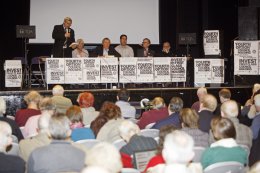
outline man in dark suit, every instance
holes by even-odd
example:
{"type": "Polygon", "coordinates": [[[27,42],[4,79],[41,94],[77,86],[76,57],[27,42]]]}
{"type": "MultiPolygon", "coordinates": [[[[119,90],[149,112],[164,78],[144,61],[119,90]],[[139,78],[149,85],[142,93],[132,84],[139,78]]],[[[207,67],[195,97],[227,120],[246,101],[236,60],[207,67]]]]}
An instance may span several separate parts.
{"type": "Polygon", "coordinates": [[[104,38],[102,41],[102,46],[99,46],[95,49],[93,53],[93,57],[107,57],[112,56],[117,57],[121,57],[121,55],[111,46],[110,45],[110,39],[108,38],[104,38]]]}
{"type": "Polygon", "coordinates": [[[153,57],[155,55],[155,51],[154,51],[150,49],[149,48],[149,47],[151,43],[150,39],[146,38],[144,38],[143,41],[142,46],[143,48],[137,50],[137,57],[153,57]]]}
{"type": "Polygon", "coordinates": [[[156,54],[156,57],[172,57],[177,56],[172,52],[170,43],[168,42],[164,42],[163,45],[163,47],[161,51],[156,54]]]}
{"type": "Polygon", "coordinates": [[[72,49],[73,48],[69,47],[71,43],[75,42],[75,37],[74,30],[70,28],[72,23],[72,19],[70,17],[66,17],[64,20],[63,24],[59,25],[55,25],[52,34],[52,38],[54,39],[53,52],[53,56],[56,57],[72,57],[72,49]]]}

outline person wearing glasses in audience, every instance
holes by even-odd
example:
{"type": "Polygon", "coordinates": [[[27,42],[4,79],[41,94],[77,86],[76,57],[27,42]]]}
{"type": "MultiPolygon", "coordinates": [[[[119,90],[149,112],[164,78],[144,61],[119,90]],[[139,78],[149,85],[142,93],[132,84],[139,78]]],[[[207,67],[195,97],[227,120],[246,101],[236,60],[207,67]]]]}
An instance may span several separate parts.
{"type": "Polygon", "coordinates": [[[74,58],[89,57],[89,53],[88,52],[84,47],[84,40],[82,39],[78,39],[76,43],[77,44],[76,47],[72,52],[72,57],[74,58]]]}
{"type": "Polygon", "coordinates": [[[120,53],[118,53],[111,45],[110,47],[111,42],[109,38],[104,38],[102,41],[102,46],[98,46],[94,51],[94,53],[93,57],[105,57],[103,58],[110,57],[121,57],[120,53]]]}
{"type": "Polygon", "coordinates": [[[133,47],[128,46],[127,43],[127,35],[123,34],[120,37],[120,45],[116,46],[115,49],[118,53],[120,53],[122,57],[134,57],[134,52],[132,48],[133,47]]]}
{"type": "Polygon", "coordinates": [[[150,39],[146,38],[144,38],[142,44],[142,48],[137,50],[137,57],[154,57],[155,53],[155,51],[150,49],[150,47],[149,49],[151,43],[150,39]]]}

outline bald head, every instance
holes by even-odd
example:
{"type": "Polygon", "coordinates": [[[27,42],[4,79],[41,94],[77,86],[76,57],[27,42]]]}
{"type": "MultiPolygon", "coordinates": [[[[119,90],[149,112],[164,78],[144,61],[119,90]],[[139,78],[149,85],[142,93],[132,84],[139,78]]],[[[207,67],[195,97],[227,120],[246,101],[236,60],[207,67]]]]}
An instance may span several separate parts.
{"type": "Polygon", "coordinates": [[[64,92],[64,88],[60,85],[55,85],[52,90],[53,95],[56,96],[63,96],[64,92]]]}
{"type": "Polygon", "coordinates": [[[221,106],[221,116],[224,117],[228,118],[237,117],[239,112],[238,111],[238,106],[236,101],[232,100],[227,100],[229,101],[225,101],[221,106]]]}
{"type": "Polygon", "coordinates": [[[202,97],[207,94],[207,89],[204,87],[200,87],[197,91],[197,95],[200,101],[201,101],[202,97]]]}

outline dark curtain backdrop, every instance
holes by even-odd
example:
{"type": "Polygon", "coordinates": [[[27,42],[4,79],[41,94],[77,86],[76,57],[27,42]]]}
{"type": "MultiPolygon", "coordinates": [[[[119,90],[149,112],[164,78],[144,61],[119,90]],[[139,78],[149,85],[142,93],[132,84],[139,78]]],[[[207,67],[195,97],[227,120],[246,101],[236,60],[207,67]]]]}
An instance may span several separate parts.
{"type": "MultiPolygon", "coordinates": [[[[226,81],[230,82],[232,75],[230,70],[232,65],[230,54],[231,44],[231,40],[235,38],[238,34],[238,6],[244,5],[249,2],[245,0],[171,0],[160,0],[160,38],[161,42],[168,41],[172,44],[173,49],[177,50],[182,54],[186,54],[186,47],[178,45],[177,39],[178,33],[187,32],[193,32],[197,33],[197,38],[198,44],[190,47],[190,51],[193,58],[203,58],[202,35],[204,29],[218,29],[223,31],[224,36],[222,56],[228,59],[226,73],[226,81]]],[[[0,53],[1,59],[1,65],[3,65],[4,60],[19,56],[24,56],[24,44],[22,39],[16,39],[16,34],[15,29],[16,25],[29,25],[29,14],[30,0],[17,0],[15,1],[5,1],[5,5],[1,6],[2,20],[1,35],[2,33],[0,53]]],[[[34,44],[32,45],[28,45],[28,60],[35,56],[46,55],[51,55],[52,49],[52,44],[34,44]]],[[[159,50],[161,49],[161,45],[153,45],[154,49],[159,50]]],[[[0,67],[1,69],[0,76],[4,80],[3,67],[0,67]]],[[[189,71],[193,71],[192,65],[189,70],[189,71]]],[[[2,80],[1,85],[2,88],[4,81],[2,80]]]]}

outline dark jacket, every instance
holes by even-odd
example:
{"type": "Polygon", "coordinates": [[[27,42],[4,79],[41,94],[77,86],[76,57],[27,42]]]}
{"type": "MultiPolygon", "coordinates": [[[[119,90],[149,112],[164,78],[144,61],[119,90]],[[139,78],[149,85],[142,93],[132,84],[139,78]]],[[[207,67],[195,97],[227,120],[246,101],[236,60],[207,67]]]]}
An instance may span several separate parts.
{"type": "MultiPolygon", "coordinates": [[[[92,56],[94,57],[103,56],[103,46],[98,46],[94,51],[92,56]]],[[[112,55],[116,57],[121,57],[121,56],[111,45],[109,48],[108,55],[112,55]]]]}

